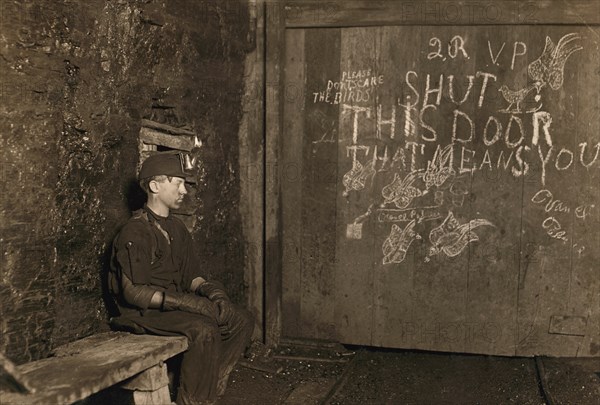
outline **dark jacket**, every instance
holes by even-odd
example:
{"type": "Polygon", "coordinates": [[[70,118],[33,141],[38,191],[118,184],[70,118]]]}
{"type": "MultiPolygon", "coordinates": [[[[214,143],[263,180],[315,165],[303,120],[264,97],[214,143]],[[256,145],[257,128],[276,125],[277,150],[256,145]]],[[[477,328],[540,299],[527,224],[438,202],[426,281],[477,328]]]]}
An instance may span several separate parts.
{"type": "Polygon", "coordinates": [[[152,291],[165,290],[184,292],[190,292],[191,283],[194,278],[199,276],[199,261],[194,250],[191,236],[182,221],[171,215],[165,218],[154,214],[147,206],[135,212],[114,240],[111,259],[111,270],[109,274],[109,289],[122,315],[142,315],[148,306],[152,291]],[[152,287],[146,303],[133,303],[126,300],[123,294],[123,276],[127,277],[135,286],[143,286],[152,287]]]}

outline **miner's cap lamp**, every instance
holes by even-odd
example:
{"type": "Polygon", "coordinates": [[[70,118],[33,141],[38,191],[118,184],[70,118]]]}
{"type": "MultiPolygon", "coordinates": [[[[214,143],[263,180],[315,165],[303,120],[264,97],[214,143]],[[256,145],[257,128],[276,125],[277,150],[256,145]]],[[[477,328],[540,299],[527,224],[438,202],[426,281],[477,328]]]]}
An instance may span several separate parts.
{"type": "Polygon", "coordinates": [[[175,177],[180,177],[186,179],[193,176],[191,173],[185,171],[185,158],[181,152],[170,152],[159,152],[148,157],[142,164],[138,177],[140,180],[154,176],[163,175],[175,177]]]}

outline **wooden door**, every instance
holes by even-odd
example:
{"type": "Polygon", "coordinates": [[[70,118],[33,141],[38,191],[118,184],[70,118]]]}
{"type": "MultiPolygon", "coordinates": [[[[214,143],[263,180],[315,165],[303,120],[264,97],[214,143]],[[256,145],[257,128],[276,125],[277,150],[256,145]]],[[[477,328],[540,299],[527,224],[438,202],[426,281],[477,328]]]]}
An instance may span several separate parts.
{"type": "Polygon", "coordinates": [[[279,182],[281,193],[281,332],[282,336],[333,340],[350,344],[506,355],[599,355],[600,175],[599,37],[597,29],[574,24],[427,25],[339,24],[326,27],[285,28],[282,78],[279,182]]]}

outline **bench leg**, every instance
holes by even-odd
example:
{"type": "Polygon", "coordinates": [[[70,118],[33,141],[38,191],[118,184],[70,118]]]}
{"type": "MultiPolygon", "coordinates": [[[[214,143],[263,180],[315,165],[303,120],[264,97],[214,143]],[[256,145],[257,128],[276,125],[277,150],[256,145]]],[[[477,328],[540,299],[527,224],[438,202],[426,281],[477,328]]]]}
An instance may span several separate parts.
{"type": "Polygon", "coordinates": [[[149,369],[141,373],[124,383],[121,387],[127,390],[133,391],[134,405],[162,405],[171,403],[168,385],[169,381],[167,372],[167,368],[165,364],[160,364],[149,369]]]}
{"type": "Polygon", "coordinates": [[[168,386],[167,386],[155,391],[133,391],[133,401],[135,405],[158,405],[171,404],[170,394],[169,391],[168,386]]]}

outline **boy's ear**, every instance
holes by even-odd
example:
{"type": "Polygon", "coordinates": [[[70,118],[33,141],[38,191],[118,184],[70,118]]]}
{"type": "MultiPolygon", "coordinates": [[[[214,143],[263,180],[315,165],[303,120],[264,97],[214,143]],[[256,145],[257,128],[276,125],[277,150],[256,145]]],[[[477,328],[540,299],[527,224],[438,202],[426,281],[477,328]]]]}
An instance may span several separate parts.
{"type": "Polygon", "coordinates": [[[158,182],[155,180],[153,180],[148,183],[148,187],[150,191],[151,192],[155,194],[158,192],[158,182]]]}

